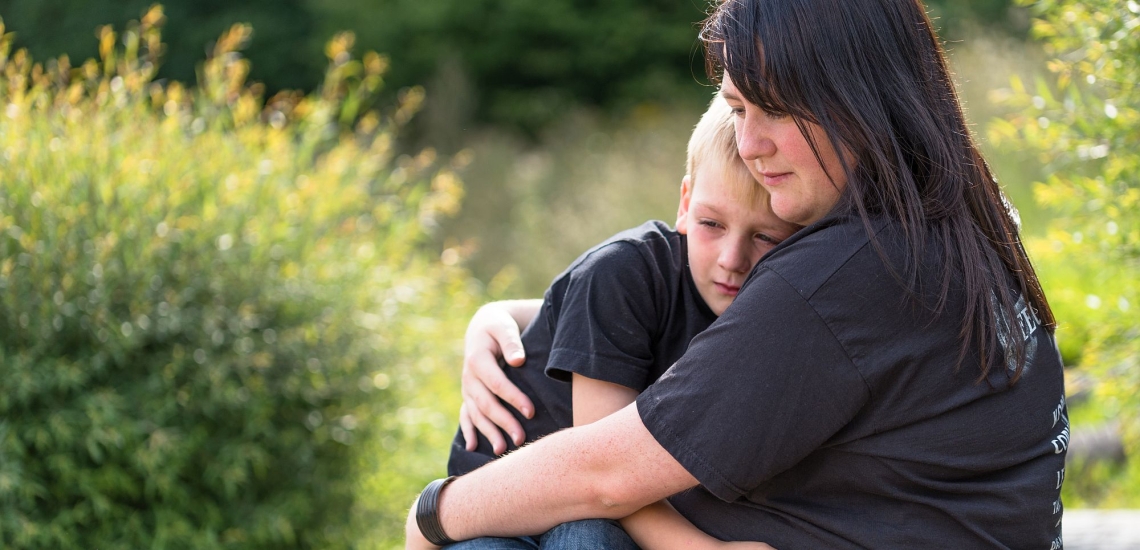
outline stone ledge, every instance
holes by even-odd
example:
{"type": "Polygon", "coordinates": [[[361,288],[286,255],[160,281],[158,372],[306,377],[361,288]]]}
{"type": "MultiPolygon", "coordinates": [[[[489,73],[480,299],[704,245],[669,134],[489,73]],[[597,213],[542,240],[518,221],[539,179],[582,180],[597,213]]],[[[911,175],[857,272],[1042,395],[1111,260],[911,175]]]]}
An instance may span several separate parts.
{"type": "Polygon", "coordinates": [[[1065,509],[1063,519],[1062,532],[1065,550],[1140,550],[1140,510],[1080,509],[1065,509]]]}

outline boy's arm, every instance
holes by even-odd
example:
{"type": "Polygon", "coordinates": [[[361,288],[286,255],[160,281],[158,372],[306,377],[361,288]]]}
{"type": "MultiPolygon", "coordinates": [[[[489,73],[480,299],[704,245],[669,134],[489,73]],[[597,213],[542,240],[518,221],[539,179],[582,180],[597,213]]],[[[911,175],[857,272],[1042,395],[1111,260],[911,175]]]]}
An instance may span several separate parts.
{"type": "MultiPolygon", "coordinates": [[[[677,548],[706,549],[721,548],[726,545],[743,550],[760,550],[772,548],[761,543],[725,543],[702,532],[662,499],[620,520],[622,526],[638,545],[645,550],[652,550],[677,548]]],[[[573,372],[572,379],[573,413],[575,427],[591,423],[620,410],[634,401],[639,393],[635,390],[615,383],[592,379],[573,372]]]]}
{"type": "Polygon", "coordinates": [[[526,358],[521,339],[521,331],[530,324],[540,309],[542,301],[535,299],[492,302],[481,307],[472,318],[466,331],[464,361],[461,379],[464,403],[460,412],[460,424],[468,450],[474,450],[477,444],[476,428],[487,437],[497,455],[505,451],[507,446],[503,434],[508,433],[517,446],[525,442],[525,432],[519,423],[498,398],[513,406],[528,418],[533,416],[534,407],[530,399],[505,377],[498,360],[502,356],[510,366],[520,367],[526,358]]]}
{"type": "Polygon", "coordinates": [[[574,426],[580,426],[589,424],[620,410],[634,401],[639,393],[635,390],[619,384],[590,378],[576,373],[572,373],[571,387],[573,420],[574,426]]]}

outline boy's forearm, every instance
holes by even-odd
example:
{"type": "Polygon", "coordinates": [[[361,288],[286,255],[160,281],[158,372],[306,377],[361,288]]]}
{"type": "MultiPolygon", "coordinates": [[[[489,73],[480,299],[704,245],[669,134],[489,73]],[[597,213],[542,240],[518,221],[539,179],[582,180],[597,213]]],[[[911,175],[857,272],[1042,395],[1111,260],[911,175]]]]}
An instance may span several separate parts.
{"type": "Polygon", "coordinates": [[[695,485],[697,481],[659,446],[642,424],[634,404],[609,417],[587,426],[561,431],[459,478],[444,490],[439,501],[440,516],[444,530],[452,539],[461,540],[482,536],[518,536],[543,532],[561,523],[584,518],[622,518],[648,504],[695,485]]]}

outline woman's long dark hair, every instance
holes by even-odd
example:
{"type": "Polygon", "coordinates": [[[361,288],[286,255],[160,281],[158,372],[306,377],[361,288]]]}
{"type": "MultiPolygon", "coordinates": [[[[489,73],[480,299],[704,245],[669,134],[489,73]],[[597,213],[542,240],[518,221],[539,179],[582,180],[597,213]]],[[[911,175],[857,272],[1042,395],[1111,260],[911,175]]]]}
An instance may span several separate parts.
{"type": "Polygon", "coordinates": [[[917,269],[931,251],[941,251],[942,275],[933,308],[941,314],[952,288],[960,287],[965,294],[958,365],[977,350],[981,368],[979,381],[990,377],[992,367],[1011,359],[1010,382],[1019,379],[1026,362],[1025,326],[1018,322],[1017,300],[1021,294],[1043,325],[1053,331],[1055,319],[1020,240],[1019,231],[1001,191],[970,134],[938,39],[919,0],[723,0],[703,24],[707,71],[715,81],[725,72],[745,99],[767,111],[792,115],[806,137],[805,121],[821,126],[836,151],[848,151],[842,160],[848,181],[839,206],[860,215],[878,252],[886,255],[871,231],[871,217],[884,216],[897,222],[907,246],[907,264],[894,272],[914,294],[928,295],[917,269]]]}

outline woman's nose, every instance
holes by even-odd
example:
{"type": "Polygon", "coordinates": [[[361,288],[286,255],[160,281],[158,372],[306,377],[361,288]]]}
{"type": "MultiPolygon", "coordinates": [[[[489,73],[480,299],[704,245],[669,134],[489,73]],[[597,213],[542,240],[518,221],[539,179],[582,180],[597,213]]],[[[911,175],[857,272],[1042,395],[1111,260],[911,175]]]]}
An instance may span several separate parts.
{"type": "Polygon", "coordinates": [[[767,128],[763,121],[763,116],[753,116],[749,114],[737,125],[737,143],[740,156],[745,162],[768,157],[775,153],[775,143],[768,135],[767,128]]]}

